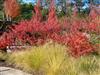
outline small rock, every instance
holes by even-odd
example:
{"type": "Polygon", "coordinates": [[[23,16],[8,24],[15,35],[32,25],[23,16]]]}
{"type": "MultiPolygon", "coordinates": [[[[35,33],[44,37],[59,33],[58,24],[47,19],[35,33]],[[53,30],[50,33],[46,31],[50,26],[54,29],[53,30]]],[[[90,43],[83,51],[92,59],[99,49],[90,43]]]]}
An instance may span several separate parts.
{"type": "Polygon", "coordinates": [[[0,75],[30,75],[32,74],[28,74],[22,71],[10,68],[6,67],[0,67],[0,75]]]}

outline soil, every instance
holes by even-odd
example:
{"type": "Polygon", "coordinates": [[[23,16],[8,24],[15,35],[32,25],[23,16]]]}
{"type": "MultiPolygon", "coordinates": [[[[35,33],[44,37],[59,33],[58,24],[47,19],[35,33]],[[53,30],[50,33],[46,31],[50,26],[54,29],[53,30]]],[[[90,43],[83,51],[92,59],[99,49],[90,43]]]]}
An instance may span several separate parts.
{"type": "Polygon", "coordinates": [[[5,60],[0,60],[0,66],[5,67],[14,67],[12,65],[8,65],[5,60]]]}

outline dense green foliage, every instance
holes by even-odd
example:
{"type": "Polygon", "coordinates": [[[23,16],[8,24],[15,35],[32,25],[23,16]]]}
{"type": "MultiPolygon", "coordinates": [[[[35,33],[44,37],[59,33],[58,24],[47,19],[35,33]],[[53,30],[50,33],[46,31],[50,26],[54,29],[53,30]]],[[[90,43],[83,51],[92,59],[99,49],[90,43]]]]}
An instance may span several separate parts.
{"type": "Polygon", "coordinates": [[[2,10],[3,6],[3,0],[0,0],[0,19],[2,19],[2,14],[3,8],[2,10]]]}
{"type": "Polygon", "coordinates": [[[30,3],[31,4],[27,4],[23,3],[25,4],[21,4],[21,17],[24,19],[30,19],[32,15],[33,7],[34,6],[30,3]]]}

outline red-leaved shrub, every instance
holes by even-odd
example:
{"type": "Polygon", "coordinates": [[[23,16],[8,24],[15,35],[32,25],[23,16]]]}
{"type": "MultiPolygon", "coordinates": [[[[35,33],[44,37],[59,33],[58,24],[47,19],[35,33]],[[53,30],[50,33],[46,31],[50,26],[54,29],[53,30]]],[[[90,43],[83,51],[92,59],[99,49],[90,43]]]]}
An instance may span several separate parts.
{"type": "Polygon", "coordinates": [[[72,35],[74,34],[70,34],[68,44],[69,47],[70,45],[70,51],[71,49],[70,53],[74,56],[75,56],[78,55],[76,56],[84,55],[84,54],[92,52],[94,49],[92,45],[91,43],[90,45],[90,41],[89,43],[88,38],[81,33],[75,33],[77,34],[72,35]]]}
{"type": "Polygon", "coordinates": [[[48,19],[45,21],[42,20],[42,16],[40,8],[39,3],[35,6],[35,12],[36,12],[35,16],[33,16],[31,20],[26,20],[22,21],[17,25],[13,25],[10,27],[8,28],[10,29],[9,31],[4,33],[0,38],[0,48],[3,49],[1,48],[6,48],[6,46],[15,45],[17,45],[18,43],[16,44],[16,40],[20,42],[21,42],[22,45],[26,44],[31,45],[39,45],[43,44],[49,39],[53,40],[55,42],[59,42],[57,43],[63,44],[67,46],[69,46],[70,50],[69,53],[74,56],[76,57],[79,56],[92,52],[94,49],[92,45],[89,41],[90,37],[89,34],[94,32],[98,34],[99,32],[100,34],[100,29],[97,27],[100,27],[100,20],[95,19],[94,21],[93,19],[89,17],[87,21],[87,19],[78,19],[77,16],[73,16],[76,18],[65,19],[67,20],[64,19],[61,24],[57,18],[54,6],[54,2],[52,0],[51,4],[50,11],[49,9],[48,19]]]}

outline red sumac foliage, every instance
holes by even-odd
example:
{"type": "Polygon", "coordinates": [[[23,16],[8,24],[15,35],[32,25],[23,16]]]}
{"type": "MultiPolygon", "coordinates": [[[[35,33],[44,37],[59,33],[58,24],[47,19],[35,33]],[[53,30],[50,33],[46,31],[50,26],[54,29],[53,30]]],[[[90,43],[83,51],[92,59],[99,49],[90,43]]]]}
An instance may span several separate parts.
{"type": "Polygon", "coordinates": [[[68,46],[70,46],[71,51],[70,51],[73,56],[79,56],[92,52],[94,49],[92,45],[92,43],[91,45],[86,36],[82,35],[82,33],[77,33],[79,34],[74,34],[73,36],[72,33],[69,37],[68,46]]]}
{"type": "Polygon", "coordinates": [[[8,46],[12,44],[14,42],[13,35],[12,33],[4,33],[0,38],[0,49],[3,49],[7,47],[5,46],[8,46]]]}
{"type": "Polygon", "coordinates": [[[97,26],[100,26],[99,22],[100,22],[99,20],[94,20],[89,17],[89,19],[88,20],[84,19],[85,20],[81,19],[78,19],[77,16],[74,15],[75,18],[65,19],[67,20],[61,21],[64,23],[60,23],[58,19],[57,18],[54,6],[54,2],[52,0],[50,10],[49,9],[48,19],[45,21],[42,20],[42,18],[41,11],[39,7],[40,7],[39,4],[35,6],[35,10],[36,12],[35,16],[33,16],[31,20],[27,20],[21,21],[18,25],[14,25],[8,28],[10,29],[9,32],[3,34],[0,38],[0,48],[4,48],[9,45],[13,45],[16,41],[17,40],[18,40],[23,44],[35,45],[39,45],[43,44],[49,39],[53,40],[55,42],[59,42],[57,43],[63,44],[67,46],[69,46],[70,50],[71,51],[69,51],[71,55],[75,56],[75,57],[87,54],[93,51],[94,49],[91,43],[89,42],[90,36],[88,38],[89,33],[90,33],[94,32],[99,33],[100,31],[97,26]]]}

